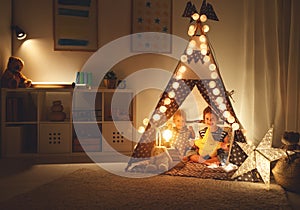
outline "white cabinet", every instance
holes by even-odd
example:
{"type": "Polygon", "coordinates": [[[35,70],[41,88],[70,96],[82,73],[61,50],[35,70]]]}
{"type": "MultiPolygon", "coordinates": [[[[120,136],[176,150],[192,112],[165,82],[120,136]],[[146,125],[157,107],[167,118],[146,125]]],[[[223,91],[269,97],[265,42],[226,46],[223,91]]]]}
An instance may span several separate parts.
{"type": "Polygon", "coordinates": [[[134,131],[133,127],[135,123],[135,103],[133,91],[122,89],[115,90],[109,89],[90,90],[84,89],[79,89],[73,92],[73,125],[74,129],[73,136],[73,152],[78,152],[82,151],[89,152],[106,152],[117,151],[121,153],[130,153],[133,149],[133,141],[134,131]]]}
{"type": "Polygon", "coordinates": [[[35,90],[30,91],[26,89],[2,89],[1,94],[1,146],[2,156],[16,156],[22,154],[29,154],[37,152],[38,136],[38,110],[38,92],[35,90]]]}
{"type": "Polygon", "coordinates": [[[135,101],[133,91],[125,89],[95,89],[49,88],[33,88],[5,89],[1,89],[1,157],[12,157],[26,155],[31,156],[61,154],[77,155],[82,153],[91,152],[95,152],[108,153],[115,150],[121,153],[131,154],[133,147],[135,116],[135,101]]]}

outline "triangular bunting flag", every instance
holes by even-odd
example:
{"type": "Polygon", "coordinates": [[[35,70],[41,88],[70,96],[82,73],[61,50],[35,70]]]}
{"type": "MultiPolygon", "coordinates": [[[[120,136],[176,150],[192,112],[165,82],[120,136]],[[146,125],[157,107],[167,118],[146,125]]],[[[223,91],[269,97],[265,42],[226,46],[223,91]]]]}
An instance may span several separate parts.
{"type": "Polygon", "coordinates": [[[197,13],[197,10],[194,4],[193,4],[189,1],[187,4],[183,14],[182,17],[191,17],[196,11],[197,13]]]}
{"type": "Polygon", "coordinates": [[[204,14],[208,17],[207,18],[212,20],[219,21],[219,20],[214,10],[212,5],[208,3],[206,3],[206,0],[204,0],[201,7],[200,11],[200,15],[204,14]]]}

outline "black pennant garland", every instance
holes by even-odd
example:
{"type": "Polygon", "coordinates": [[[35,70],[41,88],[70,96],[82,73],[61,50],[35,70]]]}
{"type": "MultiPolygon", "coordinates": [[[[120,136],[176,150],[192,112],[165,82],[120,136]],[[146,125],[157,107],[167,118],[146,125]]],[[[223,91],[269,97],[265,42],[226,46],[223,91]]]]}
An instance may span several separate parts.
{"type": "Polygon", "coordinates": [[[206,3],[206,0],[203,0],[203,2],[201,6],[200,13],[200,15],[204,14],[208,17],[207,18],[212,20],[219,21],[219,20],[214,10],[212,5],[208,3],[206,3]]]}
{"type": "MultiPolygon", "coordinates": [[[[212,20],[219,21],[219,20],[214,10],[212,5],[208,3],[206,3],[206,0],[203,0],[203,2],[201,6],[200,13],[199,13],[200,15],[204,14],[208,17],[207,18],[212,20]]],[[[197,10],[194,4],[191,3],[191,1],[188,1],[184,11],[182,15],[182,17],[187,17],[191,18],[191,16],[195,13],[197,13],[197,10]]]]}
{"type": "Polygon", "coordinates": [[[197,10],[194,4],[193,4],[189,1],[187,4],[183,14],[182,17],[191,17],[196,11],[197,13],[197,10]]]}

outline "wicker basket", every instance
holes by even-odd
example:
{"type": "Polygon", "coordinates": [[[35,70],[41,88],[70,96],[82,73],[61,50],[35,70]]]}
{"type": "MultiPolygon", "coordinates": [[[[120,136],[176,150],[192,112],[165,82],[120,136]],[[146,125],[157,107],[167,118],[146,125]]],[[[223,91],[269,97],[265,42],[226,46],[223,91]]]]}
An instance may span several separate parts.
{"type": "Polygon", "coordinates": [[[283,158],[279,160],[278,161],[275,166],[272,170],[274,177],[275,181],[284,188],[289,191],[300,193],[300,154],[298,151],[297,153],[287,158],[283,158]]]}

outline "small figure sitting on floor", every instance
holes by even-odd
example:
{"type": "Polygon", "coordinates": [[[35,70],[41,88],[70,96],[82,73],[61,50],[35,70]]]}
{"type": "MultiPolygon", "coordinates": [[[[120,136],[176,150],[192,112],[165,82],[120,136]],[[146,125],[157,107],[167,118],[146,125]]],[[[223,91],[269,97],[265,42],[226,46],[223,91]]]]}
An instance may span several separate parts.
{"type": "Polygon", "coordinates": [[[204,123],[208,126],[199,131],[200,139],[195,140],[192,150],[188,151],[185,160],[189,160],[193,162],[203,163],[207,165],[215,164],[216,165],[225,164],[228,156],[229,150],[229,138],[228,133],[217,125],[218,120],[217,116],[209,106],[203,110],[204,123]]]}
{"type": "Polygon", "coordinates": [[[175,126],[171,128],[172,130],[172,137],[170,143],[171,147],[175,149],[179,155],[179,159],[182,160],[186,154],[186,151],[190,150],[192,145],[191,146],[189,140],[195,138],[195,134],[192,126],[187,127],[186,122],[186,113],[182,110],[178,109],[173,116],[173,122],[175,126]]]}
{"type": "Polygon", "coordinates": [[[154,173],[158,172],[159,173],[165,172],[170,169],[169,168],[171,165],[172,160],[165,146],[156,146],[152,149],[151,153],[151,157],[148,165],[146,165],[145,172],[149,172],[154,173]]]}

